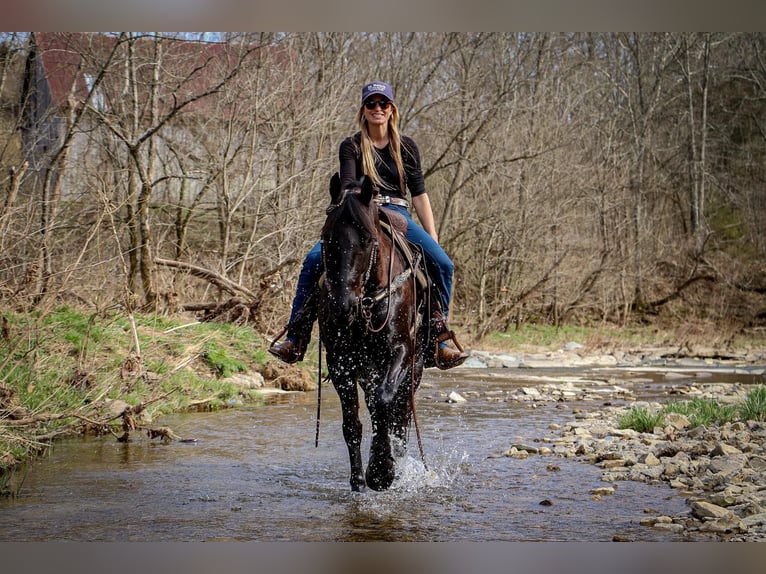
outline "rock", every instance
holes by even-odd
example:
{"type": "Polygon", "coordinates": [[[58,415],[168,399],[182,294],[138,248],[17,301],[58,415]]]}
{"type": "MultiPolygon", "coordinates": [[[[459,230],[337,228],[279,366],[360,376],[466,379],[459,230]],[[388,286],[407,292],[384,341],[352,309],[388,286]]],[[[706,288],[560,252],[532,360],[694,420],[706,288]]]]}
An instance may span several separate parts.
{"type": "Polygon", "coordinates": [[[675,429],[680,430],[691,426],[691,423],[687,417],[683,414],[670,412],[665,415],[665,419],[666,423],[675,429]]]}
{"type": "Polygon", "coordinates": [[[639,457],[637,461],[648,466],[655,466],[661,464],[659,459],[655,455],[650,452],[646,454],[639,457]]]}
{"type": "Polygon", "coordinates": [[[734,515],[731,517],[721,518],[719,519],[709,520],[703,523],[699,530],[703,532],[720,533],[726,533],[747,531],[747,529],[737,517],[734,515]]]}
{"type": "Polygon", "coordinates": [[[701,520],[712,519],[716,520],[723,519],[733,520],[737,518],[735,514],[729,510],[713,503],[700,500],[691,502],[692,515],[701,520]]]}
{"type": "Polygon", "coordinates": [[[263,375],[258,372],[248,374],[235,374],[227,378],[226,381],[231,383],[243,389],[258,389],[265,386],[265,381],[263,375]]]}
{"type": "Polygon", "coordinates": [[[710,457],[715,457],[729,455],[742,454],[742,451],[741,451],[735,447],[723,442],[719,442],[710,452],[710,457]]]}
{"type": "Polygon", "coordinates": [[[598,463],[598,467],[605,469],[610,469],[626,467],[625,460],[621,459],[614,459],[612,460],[604,460],[598,463]]]}
{"type": "Polygon", "coordinates": [[[612,487],[598,487],[600,488],[595,488],[590,491],[591,494],[596,495],[602,496],[603,495],[612,495],[615,493],[615,489],[612,487]]]}
{"type": "Polygon", "coordinates": [[[707,469],[714,474],[721,474],[730,479],[741,473],[748,461],[747,455],[741,454],[735,454],[731,455],[722,455],[711,459],[707,469]]]}
{"type": "Polygon", "coordinates": [[[741,519],[741,523],[747,528],[753,528],[753,527],[766,525],[766,513],[761,513],[748,516],[741,519]]]}
{"type": "Polygon", "coordinates": [[[703,425],[698,426],[693,428],[687,431],[687,437],[694,439],[700,439],[704,436],[708,429],[703,425]]]}
{"type": "Polygon", "coordinates": [[[681,474],[688,474],[690,469],[690,456],[684,452],[680,451],[672,457],[668,457],[661,459],[664,466],[663,474],[667,478],[674,478],[681,474]]]}
{"type": "Polygon", "coordinates": [[[109,413],[115,416],[120,415],[130,406],[127,402],[119,399],[104,399],[104,405],[106,406],[109,413]]]}
{"type": "Polygon", "coordinates": [[[683,524],[658,522],[652,526],[656,529],[664,530],[672,532],[683,532],[685,528],[683,524]]]}
{"type": "Polygon", "coordinates": [[[488,368],[487,363],[479,357],[473,354],[467,358],[465,362],[460,366],[463,368],[471,368],[484,369],[488,368]]]}
{"type": "Polygon", "coordinates": [[[519,444],[513,444],[511,448],[513,449],[514,448],[519,451],[525,451],[530,454],[539,454],[539,449],[536,447],[527,445],[519,444]]]}
{"type": "Polygon", "coordinates": [[[519,450],[513,447],[508,451],[506,452],[506,456],[516,459],[524,459],[528,458],[529,454],[528,452],[523,450],[519,450]]]}
{"type": "Polygon", "coordinates": [[[731,506],[737,502],[737,496],[730,489],[726,489],[723,491],[717,492],[710,494],[709,500],[711,503],[721,507],[727,507],[731,506]]]}
{"type": "Polygon", "coordinates": [[[448,404],[449,403],[462,403],[467,402],[465,398],[463,397],[458,393],[454,391],[452,391],[449,395],[447,399],[448,404]]]}

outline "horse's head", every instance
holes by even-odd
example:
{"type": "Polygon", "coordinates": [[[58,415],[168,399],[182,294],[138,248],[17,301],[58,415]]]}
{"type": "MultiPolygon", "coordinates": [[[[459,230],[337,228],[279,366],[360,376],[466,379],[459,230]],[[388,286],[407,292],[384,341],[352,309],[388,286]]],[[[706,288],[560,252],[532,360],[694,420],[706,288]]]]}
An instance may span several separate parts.
{"type": "Polygon", "coordinates": [[[352,323],[358,302],[364,294],[365,286],[373,272],[377,257],[379,224],[377,206],[373,201],[375,189],[371,180],[366,176],[351,184],[342,187],[337,172],[332,178],[330,184],[330,192],[332,200],[321,234],[325,272],[325,282],[328,290],[332,313],[339,323],[352,323]]]}

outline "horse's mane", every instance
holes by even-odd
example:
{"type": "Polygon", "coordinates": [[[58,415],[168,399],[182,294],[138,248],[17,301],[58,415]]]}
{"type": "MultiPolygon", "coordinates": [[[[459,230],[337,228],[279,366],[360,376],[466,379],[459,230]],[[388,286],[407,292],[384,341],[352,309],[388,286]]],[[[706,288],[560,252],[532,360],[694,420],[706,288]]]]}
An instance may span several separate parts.
{"type": "Polygon", "coordinates": [[[352,186],[343,190],[339,203],[332,207],[329,211],[321,232],[323,236],[332,229],[335,225],[352,224],[371,237],[375,237],[377,233],[376,221],[371,215],[371,211],[368,205],[364,204],[361,199],[361,195],[357,190],[359,186],[352,186]]]}

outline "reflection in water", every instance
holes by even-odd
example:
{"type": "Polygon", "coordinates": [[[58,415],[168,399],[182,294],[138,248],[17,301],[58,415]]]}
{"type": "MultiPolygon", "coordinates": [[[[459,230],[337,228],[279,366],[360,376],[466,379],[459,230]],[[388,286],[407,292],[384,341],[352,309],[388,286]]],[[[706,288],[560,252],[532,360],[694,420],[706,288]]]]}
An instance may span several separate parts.
{"type": "MultiPolygon", "coordinates": [[[[512,369],[493,371],[458,370],[427,373],[418,396],[418,413],[427,465],[421,462],[413,430],[409,455],[399,463],[399,476],[389,492],[349,492],[347,451],[341,435],[339,403],[332,389],[323,394],[320,447],[314,448],[315,395],[294,394],[262,406],[222,412],[167,416],[161,421],[180,436],[199,439],[197,443],[157,443],[137,434],[133,443],[117,443],[111,437],[74,439],[58,443],[44,459],[32,464],[19,497],[0,501],[0,538],[4,541],[94,540],[113,541],[231,540],[302,541],[609,541],[616,534],[635,540],[681,540],[683,535],[657,531],[638,525],[647,512],[677,515],[689,512],[682,498],[669,488],[628,482],[617,482],[615,494],[596,501],[590,491],[602,485],[599,468],[573,460],[537,455],[521,461],[498,455],[515,443],[556,436],[547,426],[571,421],[574,404],[543,404],[535,408],[502,398],[515,387],[531,384],[525,377],[541,374],[512,369]],[[453,389],[468,396],[468,403],[450,404],[444,400],[453,389]]],[[[645,393],[654,392],[644,378],[645,393]]],[[[369,419],[362,421],[369,433],[369,419]]]]}

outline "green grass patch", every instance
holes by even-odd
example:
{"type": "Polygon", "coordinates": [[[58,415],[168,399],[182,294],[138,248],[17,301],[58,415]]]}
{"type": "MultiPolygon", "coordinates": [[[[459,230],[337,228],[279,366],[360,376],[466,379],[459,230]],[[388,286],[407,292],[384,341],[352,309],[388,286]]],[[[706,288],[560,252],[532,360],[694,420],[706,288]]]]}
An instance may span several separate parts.
{"type": "Polygon", "coordinates": [[[228,377],[235,373],[247,371],[246,365],[241,361],[234,357],[226,350],[213,343],[208,343],[203,356],[210,367],[219,377],[228,377]]]}
{"type": "Polygon", "coordinates": [[[715,400],[696,397],[687,401],[675,401],[667,405],[663,408],[663,412],[668,413],[672,412],[681,414],[687,417],[693,426],[697,426],[702,425],[707,426],[720,425],[737,419],[737,407],[733,405],[723,404],[715,400]]]}
{"type": "Polygon", "coordinates": [[[638,432],[651,433],[656,426],[664,426],[664,413],[661,411],[651,411],[645,408],[639,407],[634,407],[620,417],[618,424],[620,429],[632,429],[638,432]]]}
{"type": "Polygon", "coordinates": [[[707,426],[719,426],[729,422],[753,420],[758,421],[766,421],[766,386],[760,385],[750,391],[742,403],[738,404],[725,404],[715,400],[697,397],[683,401],[674,401],[665,405],[660,410],[651,412],[644,408],[638,407],[633,408],[622,416],[619,421],[619,428],[628,428],[641,432],[651,432],[655,426],[665,426],[665,416],[670,413],[676,413],[686,416],[693,427],[702,425],[707,426]]]}
{"type": "Polygon", "coordinates": [[[749,391],[745,399],[739,408],[739,415],[742,420],[766,421],[766,386],[761,385],[749,391]]]}

